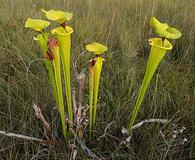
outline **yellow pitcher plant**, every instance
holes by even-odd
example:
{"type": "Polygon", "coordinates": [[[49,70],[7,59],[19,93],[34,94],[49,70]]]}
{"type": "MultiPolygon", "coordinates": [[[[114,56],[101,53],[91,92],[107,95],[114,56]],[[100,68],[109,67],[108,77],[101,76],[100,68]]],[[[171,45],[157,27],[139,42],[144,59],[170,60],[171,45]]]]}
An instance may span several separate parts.
{"type": "Polygon", "coordinates": [[[67,26],[66,22],[72,19],[72,13],[60,11],[61,10],[51,10],[47,11],[43,9],[41,9],[42,11],[48,19],[54,21],[58,22],[61,26],[56,28],[51,31],[53,36],[57,39],[59,47],[59,51],[61,56],[63,69],[65,82],[65,86],[67,102],[68,110],[68,116],[70,121],[73,122],[73,113],[72,109],[71,92],[70,70],[70,57],[71,39],[71,34],[73,33],[73,29],[69,26],[67,26]]]}
{"type": "Polygon", "coordinates": [[[61,73],[61,69],[60,58],[59,47],[56,39],[54,38],[50,38],[49,41],[49,46],[51,50],[51,53],[53,57],[53,64],[55,76],[56,85],[57,89],[58,98],[59,106],[59,110],[61,118],[62,128],[65,141],[66,143],[67,137],[67,130],[65,122],[65,114],[64,107],[63,94],[62,90],[61,73]]]}
{"type": "Polygon", "coordinates": [[[52,34],[56,37],[57,40],[59,45],[59,49],[62,61],[63,70],[64,72],[65,86],[67,101],[68,111],[69,119],[72,123],[73,121],[73,115],[72,106],[71,93],[71,89],[70,72],[70,56],[71,38],[71,34],[73,33],[73,29],[71,27],[67,26],[65,31],[63,27],[59,27],[52,30],[52,34]]]}
{"type": "Polygon", "coordinates": [[[107,47],[101,44],[95,42],[93,43],[86,45],[86,50],[90,52],[93,52],[96,56],[94,59],[90,60],[89,69],[89,135],[91,138],[91,134],[92,126],[94,126],[95,125],[96,117],[97,102],[98,96],[99,84],[102,67],[102,66],[104,59],[99,56],[106,51],[107,51],[107,47]]]}
{"type": "Polygon", "coordinates": [[[25,24],[25,27],[33,29],[41,33],[35,37],[34,38],[39,44],[42,50],[43,54],[43,55],[45,58],[45,64],[48,71],[48,73],[52,89],[54,97],[56,102],[61,116],[61,119],[63,134],[66,142],[67,133],[65,121],[65,117],[64,106],[62,90],[61,78],[60,65],[60,57],[58,44],[54,38],[49,38],[49,33],[45,32],[44,30],[48,25],[49,27],[50,22],[38,19],[35,20],[35,19],[28,18],[25,24]]]}
{"type": "MultiPolygon", "coordinates": [[[[53,95],[59,110],[61,119],[63,134],[66,143],[67,141],[67,128],[65,119],[66,110],[71,125],[72,127],[73,121],[73,113],[72,104],[71,87],[70,70],[70,66],[71,34],[73,33],[73,29],[66,23],[72,19],[73,14],[69,12],[65,12],[58,10],[51,10],[47,11],[43,9],[41,10],[47,18],[49,20],[57,22],[60,26],[51,30],[51,34],[45,32],[45,28],[47,28],[50,24],[50,22],[44,20],[28,18],[25,23],[25,27],[32,29],[40,33],[33,39],[38,42],[42,50],[45,61],[45,65],[47,69],[53,95]],[[65,111],[64,105],[63,92],[61,72],[61,63],[62,61],[62,66],[64,78],[67,107],[65,111]]],[[[132,114],[129,125],[129,129],[131,130],[137,116],[140,107],[142,103],[147,90],[151,80],[157,68],[161,61],[168,51],[170,51],[173,47],[171,43],[168,39],[177,39],[181,37],[182,33],[175,28],[170,26],[166,23],[162,23],[153,16],[150,20],[150,26],[153,27],[156,33],[160,37],[156,38],[150,38],[148,42],[151,47],[150,53],[145,73],[132,114]]],[[[95,126],[96,121],[96,117],[98,97],[99,86],[102,69],[103,61],[106,61],[100,56],[109,49],[106,46],[96,42],[86,45],[86,50],[95,54],[94,58],[89,61],[89,137],[91,137],[93,127],[95,126]]]]}
{"type": "Polygon", "coordinates": [[[49,35],[48,33],[43,30],[50,25],[50,22],[39,19],[36,19],[28,18],[25,23],[25,27],[28,28],[30,28],[34,30],[39,32],[41,34],[38,34],[35,38],[34,36],[34,40],[38,42],[42,50],[43,55],[46,59],[45,60],[45,65],[48,72],[49,79],[51,86],[53,95],[57,105],[58,105],[57,91],[56,86],[54,74],[53,69],[52,63],[49,58],[48,60],[47,52],[48,48],[47,44],[49,35]]]}
{"type": "Polygon", "coordinates": [[[150,26],[154,28],[156,33],[161,37],[159,38],[150,38],[149,41],[150,46],[151,44],[151,49],[146,70],[139,93],[133,112],[130,122],[129,127],[129,129],[131,129],[137,116],[138,112],[143,100],[148,87],[153,76],[160,62],[165,55],[167,51],[171,50],[172,48],[172,44],[166,39],[176,39],[180,38],[182,34],[176,29],[172,27],[169,27],[168,24],[159,22],[155,17],[152,17],[150,20],[150,26]]]}

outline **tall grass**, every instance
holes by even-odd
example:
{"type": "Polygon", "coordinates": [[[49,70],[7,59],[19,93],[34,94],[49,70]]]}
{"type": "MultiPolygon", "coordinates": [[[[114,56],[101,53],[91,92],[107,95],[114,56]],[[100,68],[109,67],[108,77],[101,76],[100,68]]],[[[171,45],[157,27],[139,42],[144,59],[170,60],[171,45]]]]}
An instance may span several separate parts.
{"type": "MultiPolygon", "coordinates": [[[[95,129],[93,138],[86,143],[89,148],[93,148],[98,154],[107,159],[190,159],[191,140],[194,130],[194,105],[193,101],[194,93],[194,74],[193,69],[194,65],[195,39],[195,12],[194,8],[195,4],[195,0],[156,0],[152,1],[144,0],[78,0],[55,0],[51,1],[45,0],[41,1],[35,0],[0,0],[0,41],[1,56],[0,67],[0,129],[7,131],[44,138],[44,135],[32,109],[32,101],[38,102],[42,107],[47,119],[51,122],[53,113],[52,110],[54,102],[50,88],[40,50],[32,38],[32,32],[28,31],[23,27],[26,17],[43,18],[39,10],[40,8],[51,9],[61,9],[73,12],[74,17],[71,25],[74,29],[72,44],[72,64],[79,54],[85,50],[85,45],[95,40],[101,43],[107,44],[109,49],[106,55],[106,61],[101,79],[101,86],[99,92],[99,100],[97,106],[97,125],[95,129]],[[143,77],[149,52],[148,38],[153,36],[152,32],[149,28],[148,21],[152,15],[165,22],[179,29],[183,34],[182,38],[175,42],[173,50],[163,61],[159,67],[146,96],[142,108],[138,113],[138,117],[135,123],[148,118],[169,118],[175,126],[171,124],[163,125],[148,124],[137,130],[132,137],[129,148],[119,145],[122,138],[121,129],[123,125],[127,127],[135,103],[141,81],[143,77]],[[181,134],[177,135],[177,138],[172,140],[173,131],[183,126],[187,129],[181,134]],[[104,132],[104,130],[111,121],[112,123],[105,137],[98,139],[104,132]],[[183,138],[187,138],[188,142],[182,145],[183,138]],[[158,132],[162,130],[164,137],[158,132]]],[[[0,137],[0,158],[5,159],[29,159],[36,155],[40,158],[60,159],[68,157],[67,153],[60,147],[50,148],[43,148],[41,144],[30,143],[22,141],[0,137]]],[[[91,54],[86,54],[80,58],[80,62],[78,68],[83,69],[88,65],[87,61],[91,58],[91,54]]],[[[79,156],[83,159],[87,158],[83,151],[79,149],[79,156]]],[[[72,80],[73,86],[77,86],[76,77],[72,80]]],[[[86,96],[84,101],[88,104],[88,97],[86,96]]],[[[60,126],[60,124],[52,123],[50,124],[60,126]]],[[[74,71],[72,71],[72,77],[74,77],[74,71]]]]}

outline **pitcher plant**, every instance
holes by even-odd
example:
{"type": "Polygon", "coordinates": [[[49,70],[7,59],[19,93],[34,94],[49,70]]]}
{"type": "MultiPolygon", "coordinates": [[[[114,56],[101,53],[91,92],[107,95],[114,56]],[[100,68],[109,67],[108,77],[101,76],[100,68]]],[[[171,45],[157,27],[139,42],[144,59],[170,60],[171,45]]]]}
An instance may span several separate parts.
{"type": "Polygon", "coordinates": [[[65,122],[65,117],[64,104],[62,88],[61,75],[61,71],[60,58],[59,47],[56,39],[54,38],[50,38],[49,41],[49,47],[51,51],[51,53],[53,57],[53,64],[55,76],[56,85],[57,89],[58,98],[59,106],[59,110],[61,118],[62,128],[65,141],[66,143],[67,137],[67,130],[65,122]]]}
{"type": "Polygon", "coordinates": [[[92,126],[94,126],[96,121],[96,114],[97,106],[98,94],[100,77],[103,63],[104,59],[100,57],[106,50],[107,52],[107,47],[101,44],[95,42],[87,45],[86,46],[86,50],[90,52],[93,52],[96,56],[94,59],[90,60],[89,67],[89,135],[91,138],[91,134],[92,126]]]}
{"type": "Polygon", "coordinates": [[[48,48],[47,43],[48,43],[49,33],[45,32],[44,29],[50,25],[50,22],[39,19],[36,19],[28,18],[25,23],[25,27],[28,28],[30,28],[40,33],[35,37],[34,38],[35,41],[37,41],[41,48],[43,56],[45,59],[45,65],[48,72],[48,75],[50,83],[52,90],[53,95],[57,105],[58,107],[58,103],[57,92],[55,80],[53,68],[52,63],[48,58],[48,56],[47,52],[48,48]]]}
{"type": "MultiPolygon", "coordinates": [[[[38,41],[38,42],[42,49],[43,55],[45,59],[46,68],[47,68],[49,76],[50,81],[55,99],[60,113],[62,126],[63,133],[65,141],[66,143],[67,137],[67,130],[65,122],[65,116],[64,103],[62,89],[61,76],[60,54],[59,49],[60,51],[59,44],[55,38],[50,36],[50,39],[49,37],[49,33],[45,32],[44,30],[48,25],[49,27],[50,22],[45,21],[41,20],[40,19],[36,20],[29,18],[28,18],[25,24],[26,29],[27,28],[31,28],[39,32],[40,33],[38,36],[34,37],[34,40],[38,41]]],[[[67,104],[70,106],[71,101],[67,104]]],[[[68,110],[71,114],[70,110],[72,109],[68,109],[68,110]]],[[[67,79],[64,80],[67,82],[67,79]]],[[[70,85],[65,85],[68,86],[70,87],[70,85]]],[[[53,30],[52,33],[54,33],[53,30]]],[[[70,77],[69,80],[70,82],[70,77]]],[[[67,87],[66,88],[67,91],[67,87]]]]}
{"type": "Polygon", "coordinates": [[[137,116],[138,112],[143,100],[146,93],[147,89],[154,74],[159,64],[164,56],[166,55],[167,51],[169,51],[173,48],[172,44],[166,39],[177,39],[181,37],[181,33],[176,29],[172,27],[169,27],[168,24],[159,22],[155,17],[152,17],[150,20],[150,26],[154,28],[156,33],[161,37],[159,38],[151,38],[149,39],[149,43],[151,46],[150,56],[149,57],[147,67],[145,73],[140,90],[137,99],[129,125],[129,127],[130,131],[132,127],[137,116]]]}
{"type": "Polygon", "coordinates": [[[52,30],[52,34],[56,37],[57,40],[59,45],[59,49],[61,57],[63,70],[64,74],[65,85],[66,95],[67,100],[68,112],[69,119],[72,123],[73,121],[73,115],[72,106],[71,93],[71,89],[70,72],[70,56],[71,38],[71,34],[73,33],[73,29],[71,27],[67,26],[66,27],[65,26],[66,30],[62,27],[59,27],[52,30]]]}
{"type": "Polygon", "coordinates": [[[67,21],[71,20],[72,18],[72,13],[60,11],[61,10],[51,10],[47,11],[43,9],[41,9],[41,10],[49,20],[54,21],[55,21],[61,25],[61,27],[58,27],[54,29],[51,31],[53,36],[57,39],[59,47],[59,51],[61,56],[62,63],[64,75],[65,83],[66,96],[68,109],[68,117],[72,124],[73,121],[73,113],[72,109],[71,92],[70,70],[70,57],[71,39],[71,34],[73,33],[73,29],[69,26],[67,25],[67,21]]]}

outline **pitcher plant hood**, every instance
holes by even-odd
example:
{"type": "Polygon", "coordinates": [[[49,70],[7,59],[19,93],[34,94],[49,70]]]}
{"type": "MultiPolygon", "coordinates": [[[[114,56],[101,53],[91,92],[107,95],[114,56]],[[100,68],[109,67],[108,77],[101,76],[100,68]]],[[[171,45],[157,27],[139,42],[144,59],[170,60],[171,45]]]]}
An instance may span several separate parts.
{"type": "Polygon", "coordinates": [[[93,43],[86,45],[86,50],[88,50],[90,52],[94,52],[94,54],[99,55],[103,54],[104,52],[108,50],[107,46],[101,44],[96,42],[93,42],[93,43]]]}
{"type": "Polygon", "coordinates": [[[154,17],[153,16],[150,20],[150,26],[154,28],[157,34],[161,37],[163,37],[169,39],[176,39],[180,38],[182,34],[181,33],[181,32],[177,30],[177,29],[173,27],[168,27],[170,26],[166,23],[162,23],[159,21],[154,17]]]}
{"type": "Polygon", "coordinates": [[[36,31],[40,32],[41,31],[50,25],[50,22],[44,20],[38,19],[36,19],[28,18],[25,23],[25,27],[28,28],[30,28],[36,31]]]}
{"type": "Polygon", "coordinates": [[[60,10],[51,10],[47,11],[43,9],[40,10],[44,13],[48,20],[55,21],[59,23],[67,22],[68,21],[72,19],[73,15],[72,13],[68,12],[64,12],[60,10]]]}

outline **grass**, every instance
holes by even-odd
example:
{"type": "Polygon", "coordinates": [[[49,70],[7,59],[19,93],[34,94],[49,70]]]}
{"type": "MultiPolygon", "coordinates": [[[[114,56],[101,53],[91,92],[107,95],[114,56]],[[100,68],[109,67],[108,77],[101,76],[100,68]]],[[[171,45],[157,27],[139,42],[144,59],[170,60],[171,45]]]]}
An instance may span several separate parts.
{"type": "MultiPolygon", "coordinates": [[[[24,28],[24,23],[27,17],[39,18],[43,18],[39,10],[41,7],[47,9],[61,9],[73,12],[74,16],[71,25],[74,30],[72,41],[71,67],[78,55],[84,51],[86,44],[96,41],[107,45],[109,49],[107,53],[104,57],[106,61],[103,66],[103,70],[100,85],[96,125],[94,129],[92,138],[88,141],[86,136],[86,145],[98,155],[108,159],[133,159],[137,160],[146,159],[168,159],[186,160],[190,159],[190,152],[194,135],[194,127],[195,123],[194,114],[194,93],[195,95],[194,69],[195,19],[194,0],[156,0],[149,2],[146,0],[113,0],[78,0],[60,0],[47,1],[29,0],[15,0],[6,1],[0,0],[1,4],[0,9],[0,41],[1,56],[0,67],[0,130],[22,134],[42,138],[46,137],[39,122],[36,118],[32,106],[32,101],[38,103],[42,108],[44,114],[49,122],[52,122],[52,115],[58,114],[52,109],[54,103],[41,52],[37,44],[33,41],[32,36],[33,32],[24,28]],[[183,34],[182,38],[175,41],[173,51],[166,56],[160,65],[152,81],[135,123],[145,119],[154,118],[168,118],[172,122],[165,125],[155,124],[146,124],[142,127],[133,133],[129,148],[120,144],[124,137],[121,133],[122,126],[127,127],[133,110],[144,73],[149,53],[149,46],[147,40],[155,35],[149,27],[148,20],[153,15],[163,22],[165,22],[178,28],[183,34]],[[98,139],[104,132],[104,130],[111,121],[112,123],[105,137],[98,139]],[[173,139],[174,131],[179,131],[183,126],[187,128],[173,139]],[[187,138],[187,142],[183,143],[184,138],[187,138]]],[[[17,139],[12,139],[0,136],[0,159],[31,159],[33,156],[38,159],[67,159],[69,155],[61,146],[52,146],[46,147],[38,143],[22,141],[17,139]]],[[[79,58],[78,70],[80,71],[88,65],[88,61],[91,57],[91,54],[85,54],[79,58]]],[[[72,69],[72,85],[77,87],[77,82],[74,71],[72,69]]],[[[55,118],[55,124],[53,121],[52,126],[60,131],[60,122],[55,118]]],[[[79,148],[79,159],[87,159],[86,154],[79,148]]],[[[86,91],[84,102],[88,104],[88,89],[86,86],[85,93],[86,91]]]]}

